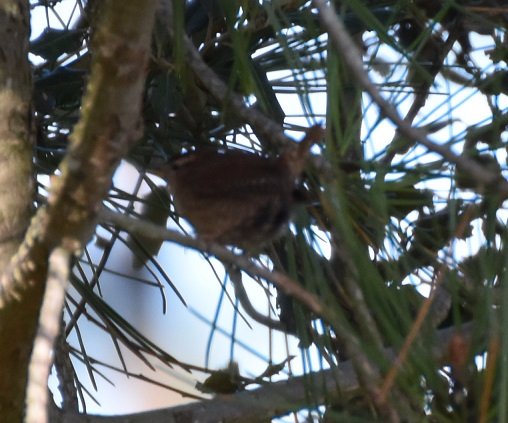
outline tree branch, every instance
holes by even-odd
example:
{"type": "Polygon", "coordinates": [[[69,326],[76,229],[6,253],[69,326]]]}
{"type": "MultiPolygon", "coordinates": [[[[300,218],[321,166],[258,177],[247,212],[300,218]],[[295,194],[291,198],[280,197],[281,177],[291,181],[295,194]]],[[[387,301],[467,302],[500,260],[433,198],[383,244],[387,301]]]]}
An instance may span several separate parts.
{"type": "Polygon", "coordinates": [[[299,301],[315,314],[333,322],[333,313],[322,303],[318,297],[307,291],[299,284],[281,272],[275,271],[271,271],[252,262],[248,257],[235,254],[226,248],[216,244],[210,244],[198,239],[187,236],[175,231],[170,230],[151,223],[132,218],[128,216],[117,213],[107,209],[103,209],[99,214],[100,220],[105,223],[110,223],[135,235],[138,234],[148,238],[156,239],[169,240],[196,250],[212,254],[220,260],[236,266],[251,275],[255,275],[271,282],[286,293],[299,301]]]}
{"type": "MultiPolygon", "coordinates": [[[[292,143],[292,140],[284,134],[282,127],[263,113],[255,108],[246,106],[244,98],[240,95],[236,93],[222,81],[218,75],[202,59],[201,55],[187,35],[181,34],[183,41],[187,62],[192,71],[199,82],[212,95],[215,100],[219,102],[224,110],[231,110],[235,115],[239,117],[246,123],[250,125],[254,132],[260,139],[273,145],[285,146],[292,143]]],[[[172,28],[174,27],[172,22],[173,18],[172,13],[173,8],[171,0],[163,0],[166,4],[165,10],[169,23],[168,28],[171,38],[175,37],[172,28]]]]}
{"type": "MultiPolygon", "coordinates": [[[[30,9],[28,0],[6,0],[0,2],[0,190],[0,272],[7,267],[8,263],[19,247],[30,221],[33,201],[33,143],[31,97],[31,72],[28,54],[30,24],[29,17],[30,9]]],[[[0,309],[0,366],[2,373],[0,380],[0,414],[3,421],[22,422],[27,376],[27,368],[36,329],[36,323],[43,292],[42,284],[23,297],[21,302],[0,309]]],[[[46,275],[41,268],[42,279],[46,275]]]]}
{"type": "Polygon", "coordinates": [[[508,196],[508,182],[498,173],[486,169],[473,160],[465,156],[455,154],[445,146],[434,143],[428,138],[423,130],[413,127],[399,115],[395,107],[384,99],[369,78],[363,67],[362,56],[340,19],[332,3],[327,6],[325,0],[313,0],[314,5],[318,8],[320,20],[338,54],[342,56],[347,66],[351,69],[351,73],[362,88],[369,93],[373,100],[379,107],[383,115],[387,117],[395,124],[402,135],[415,142],[422,144],[431,151],[437,153],[447,160],[468,172],[484,187],[495,187],[496,192],[504,197],[508,196]]]}
{"type": "MultiPolygon", "coordinates": [[[[338,396],[347,396],[360,389],[352,361],[341,362],[337,368],[316,372],[282,381],[269,383],[257,389],[230,395],[217,396],[213,399],[169,408],[122,416],[104,416],[82,415],[52,409],[51,421],[55,423],[143,423],[149,421],[153,423],[174,423],[186,421],[205,423],[215,423],[219,421],[224,423],[260,421],[303,409],[323,404],[332,398],[338,396]]],[[[468,341],[473,331],[473,324],[468,323],[459,327],[449,328],[438,331],[436,335],[436,340],[433,346],[428,346],[429,352],[436,360],[446,364],[449,342],[455,333],[459,333],[468,341]]],[[[394,349],[385,349],[384,353],[389,361],[395,357],[394,349]]]]}
{"type": "Polygon", "coordinates": [[[52,363],[52,353],[55,341],[59,333],[59,329],[69,274],[71,254],[66,250],[58,246],[49,257],[48,277],[39,319],[39,324],[29,368],[29,376],[26,399],[26,415],[25,422],[30,423],[48,423],[47,413],[48,405],[48,388],[47,384],[52,363]]]}
{"type": "Polygon", "coordinates": [[[247,314],[255,321],[269,328],[284,331],[287,329],[285,324],[279,320],[276,320],[269,317],[262,313],[258,312],[251,302],[243,284],[242,273],[235,268],[230,268],[228,271],[231,282],[232,281],[236,298],[239,300],[240,304],[247,314]]]}
{"type": "Polygon", "coordinates": [[[123,2],[108,1],[103,7],[103,22],[96,34],[93,46],[94,52],[90,81],[83,102],[81,117],[71,137],[69,150],[60,167],[61,175],[53,179],[47,206],[40,209],[32,221],[23,243],[0,279],[0,307],[14,298],[18,298],[22,290],[33,284],[41,283],[41,270],[46,265],[49,252],[59,244],[74,253],[80,252],[94,231],[96,214],[109,189],[112,175],[120,160],[141,135],[140,110],[146,70],[149,54],[151,32],[157,0],[151,0],[141,3],[135,0],[123,2]]]}

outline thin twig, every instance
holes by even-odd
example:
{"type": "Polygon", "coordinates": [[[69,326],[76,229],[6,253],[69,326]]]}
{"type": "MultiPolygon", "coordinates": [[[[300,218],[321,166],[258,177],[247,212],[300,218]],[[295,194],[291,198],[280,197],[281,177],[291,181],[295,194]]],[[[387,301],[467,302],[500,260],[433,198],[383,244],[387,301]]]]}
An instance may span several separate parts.
{"type": "MultiPolygon", "coordinates": [[[[209,66],[205,63],[200,54],[189,37],[184,34],[177,34],[182,37],[185,50],[187,63],[199,82],[213,97],[217,101],[221,104],[222,109],[231,111],[245,122],[249,124],[257,136],[265,142],[275,145],[284,146],[292,143],[292,139],[285,135],[281,126],[256,108],[246,106],[244,98],[240,95],[231,90],[209,66]]],[[[170,22],[168,29],[171,37],[174,38],[172,19],[172,1],[166,0],[169,4],[166,10],[167,17],[170,22]]]]}
{"type": "Polygon", "coordinates": [[[330,40],[337,51],[341,55],[357,82],[372,98],[379,107],[382,114],[391,120],[397,127],[401,134],[414,142],[418,142],[431,151],[437,153],[450,162],[465,170],[478,181],[479,185],[490,186],[495,186],[498,193],[504,196],[508,195],[508,183],[499,173],[490,171],[468,157],[461,155],[457,155],[445,146],[434,143],[428,138],[423,130],[413,127],[399,115],[395,107],[383,98],[376,87],[370,80],[363,66],[362,55],[356,46],[339,17],[332,3],[327,5],[325,0],[313,0],[314,5],[318,8],[321,23],[328,34],[330,40]]]}
{"type": "Polygon", "coordinates": [[[486,423],[489,421],[489,417],[492,404],[492,396],[493,388],[495,385],[496,373],[496,369],[499,365],[498,361],[501,347],[501,343],[499,335],[495,333],[489,341],[489,344],[487,352],[487,362],[485,370],[485,374],[483,384],[483,388],[480,400],[478,423],[486,423]]]}
{"type": "MultiPolygon", "coordinates": [[[[52,422],[57,423],[132,423],[141,423],[149,421],[153,423],[175,423],[183,421],[194,421],[204,423],[250,421],[266,421],[276,416],[323,404],[327,399],[334,398],[340,395],[344,397],[351,396],[359,390],[359,383],[351,360],[339,364],[338,368],[331,369],[310,373],[287,380],[267,384],[256,389],[244,391],[233,395],[220,395],[213,399],[193,403],[180,406],[121,416],[96,416],[70,413],[52,408],[52,422]],[[313,383],[312,395],[309,395],[309,383],[313,383]]],[[[429,354],[439,360],[446,356],[448,341],[455,333],[459,332],[467,339],[471,338],[474,324],[468,323],[459,327],[447,328],[437,332],[436,341],[433,345],[429,346],[429,354]]],[[[384,349],[383,353],[389,361],[395,356],[393,349],[384,349]]]]}
{"type": "Polygon", "coordinates": [[[47,283],[40,314],[37,334],[34,342],[34,346],[30,363],[26,401],[26,423],[48,423],[48,390],[47,383],[52,363],[52,353],[55,340],[58,336],[69,273],[71,253],[62,247],[58,247],[50,254],[47,283]]]}
{"type": "MultiPolygon", "coordinates": [[[[334,311],[330,309],[320,299],[283,273],[276,271],[271,271],[252,262],[248,257],[235,254],[226,248],[216,244],[210,244],[198,239],[187,236],[175,231],[168,230],[157,225],[114,212],[104,208],[99,214],[99,219],[104,223],[111,223],[133,234],[142,233],[147,238],[168,240],[200,251],[210,253],[223,262],[234,265],[252,276],[257,276],[272,283],[287,294],[294,298],[316,315],[331,323],[337,332],[337,336],[342,339],[341,344],[347,346],[347,352],[350,357],[354,357],[353,362],[362,382],[367,388],[374,400],[378,397],[376,381],[380,378],[379,368],[375,367],[363,351],[360,340],[346,328],[335,315],[334,311]]],[[[391,421],[398,421],[394,413],[389,410],[385,410],[391,421]]]]}
{"type": "MultiPolygon", "coordinates": [[[[399,371],[403,364],[407,359],[408,354],[411,347],[415,341],[431,309],[432,304],[439,293],[443,281],[448,269],[444,262],[439,268],[437,277],[433,285],[432,290],[421,306],[406,338],[397,356],[387,374],[380,389],[378,398],[380,403],[385,403],[399,371]]],[[[462,237],[476,211],[477,206],[473,205],[466,210],[453,235],[452,240],[462,237]]]]}
{"type": "Polygon", "coordinates": [[[64,331],[65,327],[62,315],[61,320],[62,320],[59,335],[55,343],[54,352],[54,361],[53,363],[59,384],[59,391],[62,397],[61,408],[66,410],[79,412],[79,402],[76,381],[77,377],[69,353],[69,346],[67,343],[64,331]]]}
{"type": "MultiPolygon", "coordinates": [[[[414,100],[404,119],[404,121],[411,125],[421,108],[423,108],[429,95],[429,91],[431,86],[442,67],[442,65],[446,57],[451,50],[457,38],[455,32],[451,31],[449,34],[447,39],[440,47],[436,61],[440,63],[440,66],[435,69],[432,69],[430,75],[430,80],[424,82],[423,86],[418,88],[415,92],[414,100]]],[[[405,150],[408,146],[407,144],[404,146],[398,145],[394,148],[396,144],[395,140],[399,139],[399,134],[396,132],[385,155],[381,160],[381,164],[389,165],[398,153],[405,150]]]]}
{"type": "Polygon", "coordinates": [[[120,214],[104,208],[99,214],[99,218],[105,223],[111,223],[135,235],[142,234],[146,237],[157,239],[169,240],[196,250],[210,253],[222,261],[235,265],[250,275],[258,276],[272,283],[281,289],[287,294],[293,297],[299,301],[315,314],[329,320],[333,320],[333,313],[325,307],[318,297],[307,291],[299,284],[281,272],[275,271],[270,271],[268,268],[259,266],[245,256],[235,254],[226,248],[216,244],[207,243],[201,240],[184,235],[178,232],[166,229],[154,224],[131,218],[125,215],[120,214]]]}
{"type": "Polygon", "coordinates": [[[259,323],[272,329],[284,331],[287,329],[285,324],[278,320],[273,319],[257,311],[252,304],[244,287],[241,272],[230,266],[228,270],[230,279],[233,283],[236,297],[247,314],[253,319],[259,323]]]}

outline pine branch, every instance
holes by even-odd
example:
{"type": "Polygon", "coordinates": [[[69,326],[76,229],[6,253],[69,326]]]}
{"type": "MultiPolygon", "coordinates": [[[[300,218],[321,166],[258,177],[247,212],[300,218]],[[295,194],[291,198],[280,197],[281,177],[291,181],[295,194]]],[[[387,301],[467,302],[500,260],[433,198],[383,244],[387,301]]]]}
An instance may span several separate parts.
{"type": "MultiPolygon", "coordinates": [[[[64,413],[53,407],[50,421],[57,423],[142,423],[149,421],[153,423],[173,423],[185,421],[193,421],[202,423],[231,422],[257,422],[294,412],[306,408],[311,408],[324,403],[335,396],[345,397],[354,393],[359,390],[359,384],[352,361],[346,361],[339,364],[336,368],[307,374],[282,381],[270,383],[254,390],[241,392],[233,395],[222,395],[210,400],[169,408],[122,416],[107,416],[79,415],[72,413],[64,413]]],[[[437,332],[435,342],[433,346],[428,345],[429,353],[437,361],[446,366],[449,343],[453,336],[458,333],[468,342],[473,333],[473,324],[468,323],[458,327],[443,329],[437,332]]],[[[396,352],[392,349],[385,349],[384,353],[387,359],[394,360],[396,352]]]]}
{"type": "Polygon", "coordinates": [[[412,126],[400,116],[394,106],[383,98],[363,68],[362,57],[354,42],[347,32],[344,25],[338,17],[333,4],[326,5],[325,0],[312,0],[319,11],[320,22],[328,33],[331,43],[344,60],[351,70],[351,74],[355,77],[356,81],[371,97],[375,103],[379,106],[381,114],[390,119],[397,127],[401,134],[406,137],[414,143],[420,143],[428,149],[440,155],[447,160],[475,177],[478,183],[485,188],[493,187],[505,199],[508,195],[508,183],[500,173],[491,171],[464,155],[457,155],[445,146],[435,143],[428,138],[423,130],[412,126]]]}
{"type": "Polygon", "coordinates": [[[121,159],[141,135],[140,110],[147,63],[149,55],[149,45],[156,1],[152,0],[142,5],[135,1],[119,4],[113,1],[104,7],[103,22],[96,35],[94,60],[88,90],[84,98],[81,117],[72,134],[69,150],[60,166],[61,176],[53,178],[48,204],[37,212],[31,223],[23,243],[0,278],[0,307],[13,299],[20,297],[22,291],[32,284],[42,283],[40,275],[44,275],[49,253],[56,245],[62,245],[71,252],[77,253],[84,247],[94,231],[96,214],[100,204],[109,190],[113,172],[121,159]]]}
{"type": "Polygon", "coordinates": [[[333,320],[333,315],[332,311],[327,309],[321,301],[313,294],[308,292],[299,284],[281,272],[271,271],[256,264],[247,257],[242,255],[235,254],[226,248],[216,244],[210,244],[198,239],[187,236],[175,231],[169,230],[154,224],[136,219],[105,209],[100,212],[100,218],[103,223],[111,223],[135,235],[140,234],[148,238],[168,240],[200,251],[209,253],[221,260],[225,262],[236,266],[249,274],[257,276],[267,280],[282,289],[285,293],[294,297],[314,313],[327,319],[333,320]]]}

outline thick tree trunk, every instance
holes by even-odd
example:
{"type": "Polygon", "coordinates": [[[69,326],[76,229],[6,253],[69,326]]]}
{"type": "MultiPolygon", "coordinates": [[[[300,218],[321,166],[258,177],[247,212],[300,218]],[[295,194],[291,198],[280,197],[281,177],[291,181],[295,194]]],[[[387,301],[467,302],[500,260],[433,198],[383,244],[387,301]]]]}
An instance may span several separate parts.
{"type": "MultiPolygon", "coordinates": [[[[29,23],[29,2],[22,0],[5,0],[0,3],[0,101],[0,269],[3,269],[17,249],[22,239],[30,218],[33,189],[32,172],[31,114],[31,85],[30,68],[28,59],[29,23]]],[[[21,300],[12,302],[0,310],[0,415],[3,422],[22,422],[28,365],[42,292],[43,284],[39,284],[23,293],[21,300]]]]}

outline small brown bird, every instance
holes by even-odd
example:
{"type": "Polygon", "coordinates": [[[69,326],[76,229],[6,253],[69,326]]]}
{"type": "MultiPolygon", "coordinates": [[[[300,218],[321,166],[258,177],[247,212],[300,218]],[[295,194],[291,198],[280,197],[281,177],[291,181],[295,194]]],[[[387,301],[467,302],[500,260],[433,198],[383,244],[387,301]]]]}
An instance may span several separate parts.
{"type": "Polygon", "coordinates": [[[311,144],[323,137],[323,129],[317,125],[309,129],[304,139],[298,145],[288,147],[279,157],[269,158],[237,150],[193,152],[176,158],[166,165],[158,172],[169,184],[169,189],[173,196],[177,211],[191,223],[200,237],[208,242],[215,242],[226,245],[233,245],[246,249],[251,249],[262,245],[279,235],[286,225],[289,219],[297,181],[303,170],[311,144]]]}

